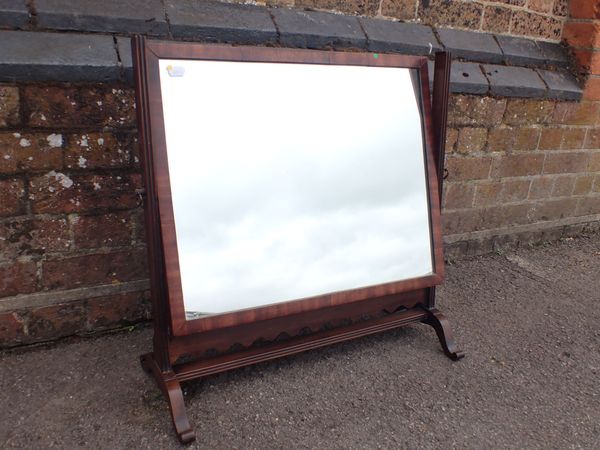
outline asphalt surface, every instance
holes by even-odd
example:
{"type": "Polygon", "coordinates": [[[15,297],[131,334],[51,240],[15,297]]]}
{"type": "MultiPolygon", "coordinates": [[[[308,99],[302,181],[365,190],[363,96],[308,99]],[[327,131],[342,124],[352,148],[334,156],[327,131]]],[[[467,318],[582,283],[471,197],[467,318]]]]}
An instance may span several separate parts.
{"type": "MultiPolygon", "coordinates": [[[[447,266],[447,281],[439,292],[439,307],[450,317],[458,342],[468,356],[459,362],[452,362],[443,355],[432,329],[420,324],[398,330],[185,384],[187,411],[199,439],[187,448],[326,449],[372,448],[481,449],[544,449],[600,449],[600,236],[595,235],[508,253],[461,260],[447,266]]],[[[87,339],[69,340],[54,345],[0,354],[0,449],[90,448],[97,449],[174,449],[181,448],[172,430],[167,407],[153,381],[139,368],[138,355],[151,349],[151,330],[144,329],[87,339]]]]}

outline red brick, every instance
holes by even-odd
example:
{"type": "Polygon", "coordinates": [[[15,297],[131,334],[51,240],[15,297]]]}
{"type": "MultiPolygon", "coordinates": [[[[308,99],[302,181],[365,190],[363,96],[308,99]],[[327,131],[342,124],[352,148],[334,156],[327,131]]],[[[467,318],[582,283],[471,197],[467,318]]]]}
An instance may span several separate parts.
{"type": "Polygon", "coordinates": [[[15,313],[11,312],[12,313],[4,313],[0,314],[0,348],[4,346],[17,344],[21,342],[25,336],[24,324],[15,313]]]}
{"type": "Polygon", "coordinates": [[[556,104],[552,118],[553,123],[568,125],[593,125],[597,123],[600,116],[600,103],[598,102],[582,101],[584,102],[560,102],[556,104]]]}
{"type": "Polygon", "coordinates": [[[492,177],[504,177],[527,176],[539,174],[541,173],[544,161],[544,155],[528,153],[529,154],[517,154],[504,156],[495,160],[492,166],[492,177]]]}
{"type": "Polygon", "coordinates": [[[588,170],[592,172],[595,172],[600,171],[600,152],[593,152],[595,153],[590,153],[589,157],[588,170]]]}
{"type": "Polygon", "coordinates": [[[585,139],[586,129],[580,128],[568,128],[564,129],[564,133],[562,142],[561,149],[569,149],[567,150],[576,149],[581,149],[583,145],[585,139]]]}
{"type": "Polygon", "coordinates": [[[45,287],[51,289],[64,289],[103,284],[110,284],[146,278],[147,274],[146,267],[146,252],[141,250],[131,250],[119,252],[76,256],[64,259],[44,261],[42,268],[42,282],[45,287]]]}
{"type": "Polygon", "coordinates": [[[519,125],[542,124],[547,123],[552,115],[555,106],[554,102],[546,100],[518,99],[510,99],[507,104],[504,116],[504,123],[511,125],[519,125]]]}
{"type": "Polygon", "coordinates": [[[148,291],[126,293],[110,296],[95,298],[88,300],[88,325],[90,329],[106,328],[125,325],[143,320],[148,320],[150,317],[150,297],[148,291]]]}
{"type": "Polygon", "coordinates": [[[37,270],[35,262],[22,262],[14,261],[12,262],[0,265],[0,297],[13,296],[13,295],[29,293],[36,291],[37,283],[37,270]]]}
{"type": "Polygon", "coordinates": [[[469,158],[449,156],[446,162],[446,167],[448,171],[448,181],[459,181],[481,179],[488,178],[491,164],[491,158],[485,157],[477,157],[469,158]]]}
{"type": "Polygon", "coordinates": [[[537,12],[549,13],[553,10],[554,2],[556,0],[529,0],[528,7],[530,9],[537,12]]]}
{"type": "MultiPolygon", "coordinates": [[[[381,13],[383,16],[396,18],[402,20],[409,20],[415,18],[415,10],[416,0],[383,0],[381,3],[381,13]]],[[[371,15],[376,15],[377,8],[375,8],[375,14],[371,15]]],[[[373,2],[377,5],[380,2],[373,2]]],[[[345,3],[343,0],[341,3],[345,3]]]]}
{"type": "Polygon", "coordinates": [[[0,127],[14,126],[19,124],[19,92],[17,87],[11,86],[0,86],[0,127]]]}
{"type": "Polygon", "coordinates": [[[482,27],[482,30],[497,33],[506,33],[509,31],[511,18],[512,14],[512,10],[503,7],[495,6],[486,6],[484,12],[482,27]]]}
{"type": "Polygon", "coordinates": [[[104,168],[112,168],[128,166],[131,160],[134,136],[127,133],[86,133],[82,134],[69,136],[67,148],[65,150],[65,164],[67,168],[85,168],[89,169],[104,168]]]}
{"type": "Polygon", "coordinates": [[[594,175],[584,174],[586,175],[581,175],[577,177],[573,191],[573,195],[584,195],[588,194],[591,190],[594,179],[594,175]]]}
{"type": "Polygon", "coordinates": [[[545,176],[541,177],[537,177],[532,180],[529,193],[528,198],[532,200],[537,200],[550,197],[553,186],[554,185],[555,177],[551,176],[545,176]]]}
{"type": "Polygon", "coordinates": [[[528,195],[530,184],[530,180],[504,180],[478,184],[476,190],[475,207],[491,206],[502,203],[509,203],[521,201],[526,199],[528,195]]]}
{"type": "Polygon", "coordinates": [[[446,139],[446,150],[445,148],[446,153],[451,153],[455,151],[455,146],[458,139],[458,130],[453,128],[449,128],[448,130],[447,128],[446,139]]]}
{"type": "Polygon", "coordinates": [[[81,128],[93,126],[126,127],[131,127],[135,125],[134,93],[132,89],[116,89],[106,85],[71,87],[30,85],[23,88],[23,107],[28,126],[36,127],[70,127],[81,128]]]}
{"type": "Polygon", "coordinates": [[[445,185],[444,208],[449,209],[453,209],[468,208],[472,206],[474,194],[474,185],[467,183],[446,183],[445,185]]]}
{"type": "Polygon", "coordinates": [[[490,97],[486,97],[463,95],[451,95],[449,105],[449,123],[456,125],[479,125],[488,127],[497,125],[501,123],[506,107],[507,102],[506,99],[498,99],[490,97]]]}
{"type": "Polygon", "coordinates": [[[5,180],[0,180],[0,216],[14,216],[26,213],[25,212],[25,202],[24,195],[25,193],[23,180],[19,179],[9,179],[5,180]]]}
{"type": "Polygon", "coordinates": [[[115,209],[129,209],[135,207],[138,201],[135,190],[139,181],[139,176],[131,175],[111,175],[107,174],[85,175],[71,175],[59,172],[52,171],[44,175],[32,178],[30,182],[29,197],[33,213],[61,213],[84,212],[98,212],[115,209]]]}
{"type": "Polygon", "coordinates": [[[27,133],[11,133],[5,132],[0,134],[0,173],[12,173],[50,169],[55,169],[60,170],[62,167],[62,135],[58,134],[40,133],[33,134],[27,133]]]}
{"type": "Polygon", "coordinates": [[[591,191],[595,193],[600,193],[600,175],[596,175],[593,182],[592,186],[591,191]]]}
{"type": "Polygon", "coordinates": [[[576,49],[572,51],[572,52],[578,65],[583,73],[590,73],[596,75],[600,74],[600,51],[592,50],[586,50],[576,49]]]}
{"type": "Polygon", "coordinates": [[[142,208],[133,211],[131,217],[132,224],[133,228],[134,242],[137,243],[146,243],[145,222],[144,212],[142,208]]]}
{"type": "Polygon", "coordinates": [[[583,22],[568,22],[564,24],[563,33],[563,37],[570,46],[575,47],[582,47],[587,48],[600,46],[600,25],[595,23],[583,22]]]}
{"type": "Polygon", "coordinates": [[[563,135],[563,128],[543,128],[541,131],[541,135],[538,147],[541,150],[559,150],[561,147],[563,135]]]}
{"type": "Polygon", "coordinates": [[[457,152],[460,153],[465,154],[481,152],[485,147],[487,139],[487,128],[476,128],[466,127],[459,130],[457,146],[457,152]]]}
{"type": "Polygon", "coordinates": [[[600,4],[595,0],[569,0],[569,10],[571,17],[578,19],[600,19],[600,4]]]}
{"type": "Polygon", "coordinates": [[[547,155],[545,164],[544,165],[544,174],[574,173],[587,171],[589,155],[584,152],[569,152],[567,153],[552,153],[547,155]]]}
{"type": "Polygon", "coordinates": [[[104,247],[115,247],[131,245],[131,221],[129,212],[118,212],[96,216],[74,216],[70,219],[72,226],[74,241],[77,248],[86,249],[104,247]]]}
{"type": "Polygon", "coordinates": [[[45,218],[29,219],[19,220],[7,221],[0,224],[0,259],[13,260],[21,256],[33,255],[42,255],[48,252],[54,252],[67,251],[70,246],[70,239],[68,225],[66,219],[62,218],[45,218]]]}
{"type": "Polygon", "coordinates": [[[595,101],[600,100],[600,77],[590,76],[586,81],[584,85],[583,98],[585,100],[595,101]]]}
{"type": "Polygon", "coordinates": [[[531,206],[530,217],[536,221],[541,221],[556,220],[574,215],[577,207],[578,199],[574,198],[567,198],[563,199],[541,201],[531,206]]]}
{"type": "Polygon", "coordinates": [[[490,129],[488,137],[488,141],[487,150],[490,152],[507,152],[512,150],[516,132],[514,128],[510,127],[506,127],[498,128],[495,127],[490,129]]]}
{"type": "Polygon", "coordinates": [[[524,151],[533,150],[537,149],[538,143],[540,136],[540,129],[534,128],[523,128],[519,127],[516,131],[514,140],[513,149],[519,151],[524,151]]]}
{"type": "Polygon", "coordinates": [[[554,184],[551,195],[553,197],[563,197],[570,196],[572,193],[575,185],[576,177],[574,176],[564,176],[562,177],[557,177],[554,184]]]}
{"type": "Polygon", "coordinates": [[[552,17],[538,14],[526,11],[516,10],[513,13],[511,34],[515,34],[553,40],[559,40],[561,37],[562,22],[552,17]]]}
{"type": "Polygon", "coordinates": [[[86,317],[86,312],[83,303],[82,302],[72,303],[53,305],[35,309],[31,312],[28,327],[28,333],[31,339],[35,341],[55,339],[61,337],[73,335],[85,331],[86,317]]]}
{"type": "Polygon", "coordinates": [[[576,215],[585,215],[600,214],[600,196],[596,195],[597,196],[593,196],[581,198],[579,203],[577,206],[576,215]]]}
{"type": "Polygon", "coordinates": [[[588,128],[583,148],[590,149],[600,149],[600,128],[588,128]]]}
{"type": "Polygon", "coordinates": [[[476,189],[476,194],[474,204],[475,207],[489,206],[494,205],[500,202],[500,194],[502,187],[502,183],[498,181],[492,182],[477,184],[476,189]]]}

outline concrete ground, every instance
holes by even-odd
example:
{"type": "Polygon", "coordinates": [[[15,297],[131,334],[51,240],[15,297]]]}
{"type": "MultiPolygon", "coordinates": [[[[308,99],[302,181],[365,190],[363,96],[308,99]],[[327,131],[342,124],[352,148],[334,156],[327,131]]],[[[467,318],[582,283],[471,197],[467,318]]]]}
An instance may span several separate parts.
{"type": "MultiPolygon", "coordinates": [[[[418,448],[600,449],[600,236],[596,235],[513,252],[463,260],[448,265],[447,281],[440,291],[439,305],[452,321],[458,342],[468,356],[459,362],[452,362],[443,355],[432,328],[417,325],[186,384],[187,410],[199,440],[188,448],[224,449],[237,448],[275,449],[418,448]]],[[[180,447],[172,430],[167,407],[152,380],[139,369],[138,355],[151,349],[151,331],[144,329],[92,338],[66,341],[52,346],[14,351],[0,355],[0,449],[90,448],[97,449],[176,449],[180,447]]]]}

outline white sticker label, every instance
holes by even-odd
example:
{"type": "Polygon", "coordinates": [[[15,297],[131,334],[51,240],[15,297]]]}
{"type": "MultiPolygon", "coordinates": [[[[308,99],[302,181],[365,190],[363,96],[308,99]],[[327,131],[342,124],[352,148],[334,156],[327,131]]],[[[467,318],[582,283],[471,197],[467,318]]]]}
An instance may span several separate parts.
{"type": "Polygon", "coordinates": [[[178,66],[168,65],[166,68],[169,75],[169,76],[174,77],[181,77],[183,76],[185,72],[185,68],[182,66],[178,66]]]}

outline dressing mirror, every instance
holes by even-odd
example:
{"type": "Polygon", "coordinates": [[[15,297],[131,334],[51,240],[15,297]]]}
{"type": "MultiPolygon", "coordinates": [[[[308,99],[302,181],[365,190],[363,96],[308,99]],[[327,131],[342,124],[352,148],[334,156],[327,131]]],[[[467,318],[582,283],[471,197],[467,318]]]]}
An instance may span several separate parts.
{"type": "Polygon", "coordinates": [[[142,356],[142,365],[153,375],[169,401],[174,425],[182,443],[195,438],[184,411],[180,382],[417,322],[433,325],[447,356],[459,360],[446,319],[435,308],[435,287],[444,279],[440,219],[441,166],[446,118],[450,61],[447,53],[436,56],[432,110],[426,58],[400,55],[264,48],[149,41],[137,36],[133,41],[139,135],[144,173],[146,225],[153,307],[154,351],[142,356]]]}

